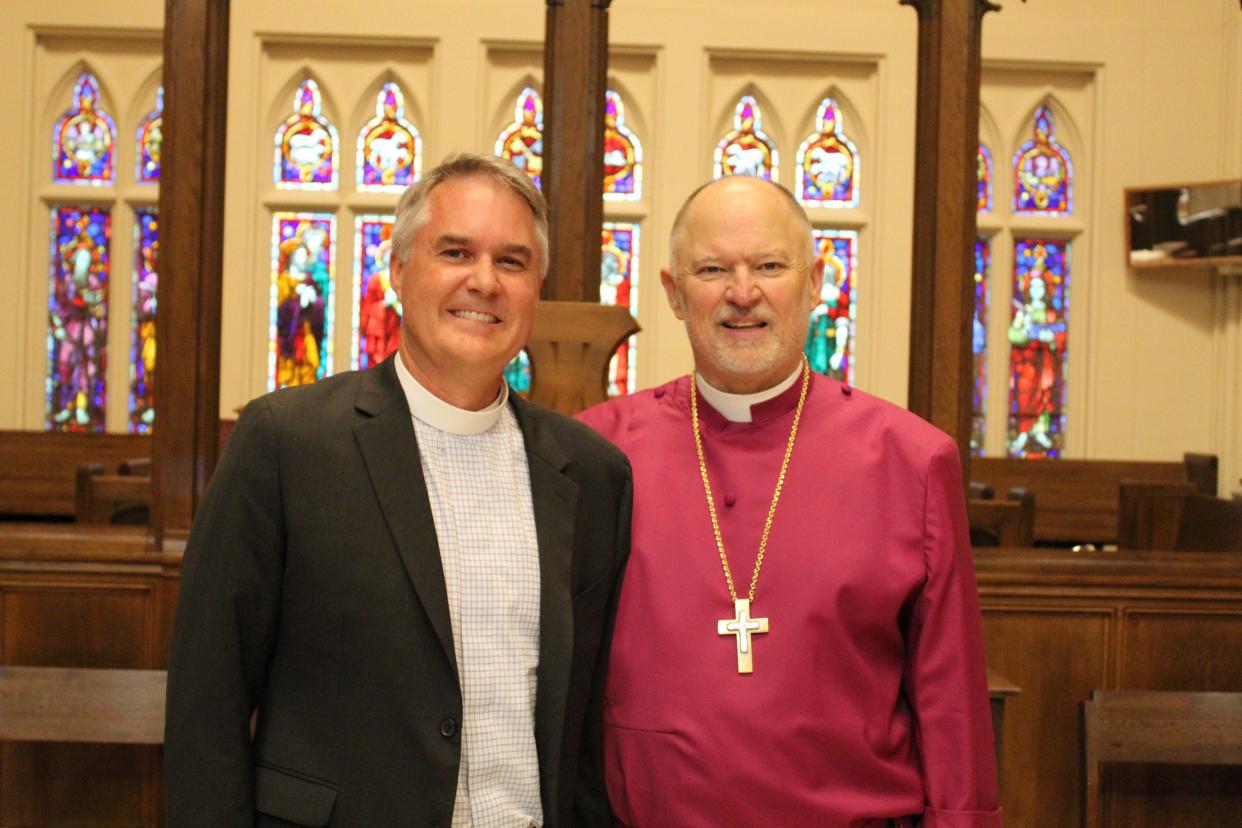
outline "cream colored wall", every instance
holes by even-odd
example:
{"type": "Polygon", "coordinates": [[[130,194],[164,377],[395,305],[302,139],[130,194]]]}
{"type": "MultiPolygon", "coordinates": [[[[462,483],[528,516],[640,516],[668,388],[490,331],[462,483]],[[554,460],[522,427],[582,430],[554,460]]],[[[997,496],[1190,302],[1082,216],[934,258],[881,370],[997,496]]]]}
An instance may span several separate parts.
{"type": "MultiPolygon", "coordinates": [[[[1194,0],[1173,4],[1044,0],[1026,5],[1009,0],[984,22],[983,134],[993,149],[1000,180],[1036,104],[1050,102],[1058,116],[1058,138],[1073,151],[1078,182],[1072,220],[1017,223],[1001,214],[980,223],[995,239],[988,452],[1003,448],[1009,255],[1004,240],[1016,232],[1048,232],[1073,243],[1067,453],[1078,456],[1174,459],[1187,449],[1220,453],[1225,481],[1242,474],[1242,347],[1238,278],[1195,272],[1132,274],[1123,263],[1122,189],[1127,186],[1242,176],[1242,16],[1234,0],[1194,0]]],[[[856,384],[901,404],[906,392],[917,16],[895,1],[795,0],[760,5],[744,0],[616,0],[612,6],[610,83],[626,96],[628,123],[644,142],[645,196],[636,204],[606,206],[609,219],[641,221],[639,385],[655,384],[690,369],[689,348],[658,287],[658,268],[667,258],[667,228],[683,196],[710,175],[713,146],[729,124],[737,95],[752,91],[765,106],[765,131],[779,144],[782,183],[792,185],[796,147],[811,130],[815,106],[826,93],[838,98],[846,114],[845,128],[863,155],[863,201],[856,211],[815,211],[814,221],[860,231],[856,384]]],[[[368,95],[389,75],[403,82],[411,119],[422,129],[428,166],[456,148],[489,152],[522,84],[540,85],[544,4],[536,0],[460,0],[452,4],[381,0],[367,4],[365,17],[347,3],[276,0],[232,3],[221,413],[266,390],[271,212],[290,206],[321,208],[338,212],[336,365],[347,362],[353,215],[390,209],[394,199],[342,191],[292,199],[271,186],[272,135],[304,70],[320,80],[345,153],[351,151],[368,95]]],[[[45,146],[56,68],[45,43],[51,31],[112,42],[99,59],[121,65],[125,48],[135,49],[132,71],[118,69],[115,94],[129,107],[143,71],[160,57],[148,44],[163,11],[160,0],[45,3],[9,0],[0,30],[0,69],[20,82],[0,85],[0,107],[20,129],[0,133],[0,152],[21,162],[6,169],[0,228],[12,265],[0,274],[15,306],[0,333],[0,387],[15,390],[0,400],[0,427],[40,428],[47,246],[45,146]]]]}

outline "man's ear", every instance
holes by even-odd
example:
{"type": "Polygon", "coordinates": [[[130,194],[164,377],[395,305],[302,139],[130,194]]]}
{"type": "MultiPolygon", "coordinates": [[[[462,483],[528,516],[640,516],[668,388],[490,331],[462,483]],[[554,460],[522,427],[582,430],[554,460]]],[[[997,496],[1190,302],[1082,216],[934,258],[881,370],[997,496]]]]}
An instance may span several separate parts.
{"type": "Polygon", "coordinates": [[[669,269],[666,268],[661,270],[660,274],[661,282],[664,288],[670,307],[678,320],[684,320],[684,310],[679,287],[669,269]]]}
{"type": "Polygon", "coordinates": [[[823,285],[825,265],[823,258],[817,256],[810,270],[809,279],[809,289],[811,297],[811,303],[813,308],[819,302],[823,285]]]}
{"type": "Polygon", "coordinates": [[[401,292],[401,287],[405,266],[403,262],[395,257],[390,258],[389,269],[389,279],[391,287],[399,296],[401,292]]]}

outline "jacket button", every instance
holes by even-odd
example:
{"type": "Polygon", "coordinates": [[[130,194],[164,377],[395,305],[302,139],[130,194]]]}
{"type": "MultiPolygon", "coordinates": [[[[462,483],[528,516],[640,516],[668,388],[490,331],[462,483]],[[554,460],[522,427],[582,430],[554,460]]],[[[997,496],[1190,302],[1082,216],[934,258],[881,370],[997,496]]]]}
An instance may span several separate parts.
{"type": "Polygon", "coordinates": [[[730,508],[734,506],[736,502],[736,497],[732,494],[726,494],[724,498],[724,502],[725,506],[730,508]]]}
{"type": "Polygon", "coordinates": [[[440,722],[440,731],[441,735],[447,738],[452,737],[457,733],[457,724],[455,720],[451,718],[446,718],[440,722]]]}

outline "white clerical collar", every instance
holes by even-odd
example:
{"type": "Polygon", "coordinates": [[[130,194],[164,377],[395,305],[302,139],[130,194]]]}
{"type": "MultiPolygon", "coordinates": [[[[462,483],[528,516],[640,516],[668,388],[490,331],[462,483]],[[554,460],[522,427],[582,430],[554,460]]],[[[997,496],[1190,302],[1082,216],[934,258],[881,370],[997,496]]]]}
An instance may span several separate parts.
{"type": "Polygon", "coordinates": [[[788,378],[769,389],[749,394],[731,394],[715,388],[708,383],[701,374],[696,372],[698,387],[704,398],[712,407],[728,420],[734,422],[752,422],[751,407],[775,398],[791,387],[800,376],[802,371],[802,363],[800,362],[788,378]]]}
{"type": "Polygon", "coordinates": [[[412,416],[433,427],[452,434],[467,436],[481,434],[494,426],[500,417],[508,398],[508,384],[502,381],[496,399],[482,410],[474,411],[456,407],[438,397],[421,385],[411,374],[398,353],[395,358],[397,375],[407,400],[412,416]]]}

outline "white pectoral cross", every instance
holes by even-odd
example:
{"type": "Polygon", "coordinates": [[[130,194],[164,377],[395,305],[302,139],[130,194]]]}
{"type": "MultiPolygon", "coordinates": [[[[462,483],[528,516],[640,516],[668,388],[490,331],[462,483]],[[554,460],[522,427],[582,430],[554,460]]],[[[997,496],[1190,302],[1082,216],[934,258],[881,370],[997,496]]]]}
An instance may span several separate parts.
{"type": "Polygon", "coordinates": [[[769,626],[767,618],[750,618],[750,599],[737,597],[734,601],[735,607],[735,616],[731,619],[722,619],[718,621],[718,635],[734,635],[736,640],[739,675],[753,673],[753,664],[751,646],[751,634],[768,634],[769,626]]]}

